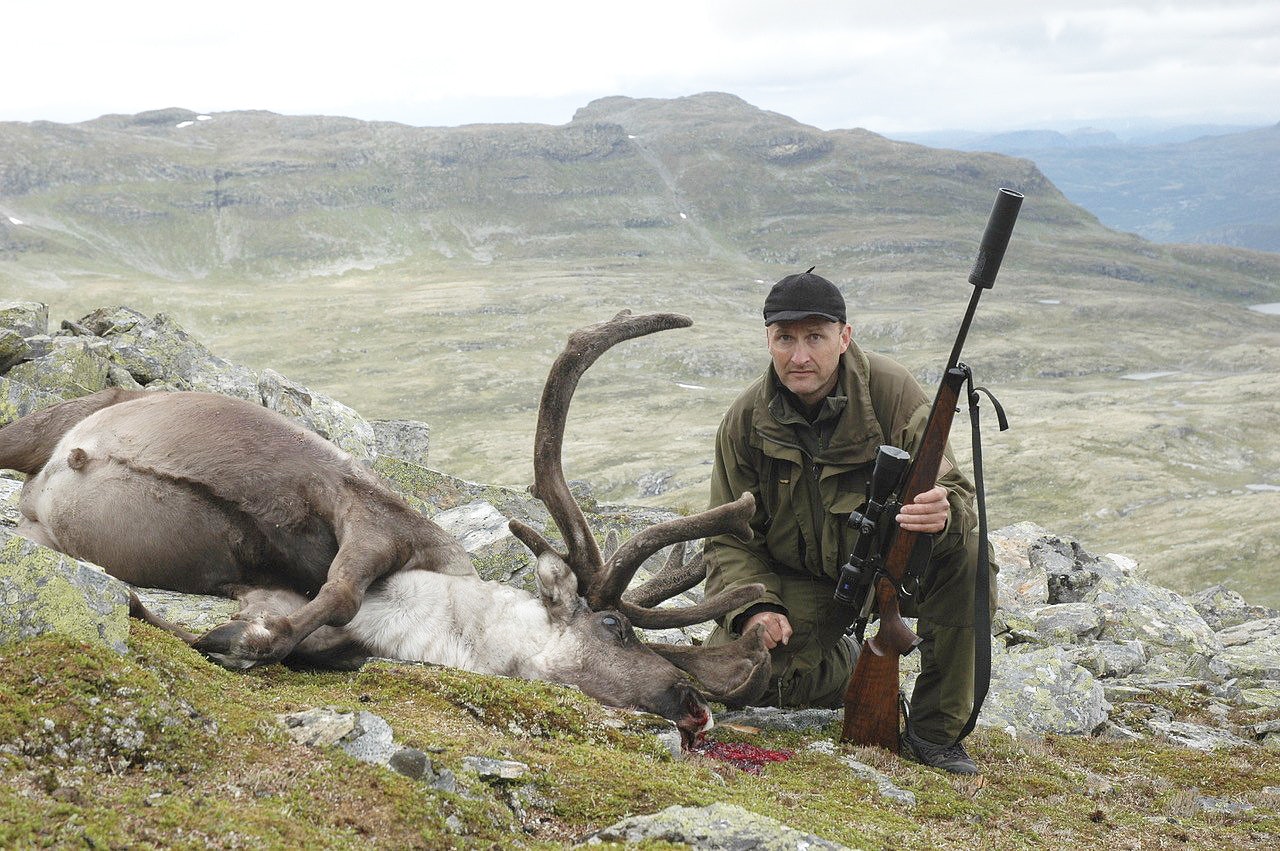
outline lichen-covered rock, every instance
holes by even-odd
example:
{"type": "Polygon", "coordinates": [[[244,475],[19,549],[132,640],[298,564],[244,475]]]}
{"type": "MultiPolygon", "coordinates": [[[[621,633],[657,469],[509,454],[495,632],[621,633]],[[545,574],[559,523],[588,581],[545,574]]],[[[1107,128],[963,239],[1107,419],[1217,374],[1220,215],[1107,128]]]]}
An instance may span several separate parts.
{"type": "Polygon", "coordinates": [[[1112,641],[1142,640],[1154,653],[1162,649],[1187,654],[1213,655],[1221,651],[1221,645],[1216,635],[1203,618],[1187,601],[1175,592],[1135,577],[1119,574],[1101,578],[1088,594],[1088,599],[1101,609],[1105,620],[1100,637],[1112,641]]]}
{"type": "Polygon", "coordinates": [[[26,339],[15,331],[5,328],[0,328],[0,374],[6,371],[12,366],[30,355],[32,351],[32,347],[26,339]]]}
{"type": "Polygon", "coordinates": [[[191,632],[202,633],[229,621],[239,608],[239,603],[228,598],[186,594],[160,589],[138,587],[133,589],[145,607],[154,614],[191,632]]]}
{"type": "Polygon", "coordinates": [[[297,421],[305,427],[346,451],[358,460],[371,462],[376,456],[373,427],[351,408],[322,394],[315,393],[272,370],[265,369],[258,380],[259,401],[265,406],[297,421]]]}
{"type": "Polygon", "coordinates": [[[1030,557],[1030,549],[1034,543],[1049,536],[1048,532],[1034,523],[1024,522],[1006,527],[991,533],[989,537],[992,561],[999,566],[997,578],[1000,605],[1005,608],[1019,610],[1046,604],[1048,600],[1048,578],[1042,563],[1033,564],[1030,557]]]}
{"type": "Polygon", "coordinates": [[[78,341],[72,344],[56,346],[50,353],[38,359],[21,363],[9,370],[6,377],[36,389],[65,398],[73,398],[90,394],[109,387],[110,363],[100,351],[86,342],[78,341]]]}
{"type": "Polygon", "coordinates": [[[46,334],[48,329],[48,310],[46,304],[35,302],[13,301],[0,301],[0,328],[11,330],[23,338],[46,334]]]}
{"type": "Polygon", "coordinates": [[[1241,687],[1258,687],[1265,681],[1280,681],[1280,616],[1238,624],[1217,634],[1224,648],[1223,652],[1216,659],[1227,666],[1230,676],[1238,678],[1241,687]]]}
{"type": "Polygon", "coordinates": [[[532,589],[530,577],[533,563],[529,551],[509,531],[508,518],[487,501],[480,500],[436,514],[432,519],[444,530],[458,539],[472,558],[474,566],[482,578],[515,584],[532,589]]]}
{"type": "Polygon", "coordinates": [[[394,420],[371,420],[369,425],[373,428],[376,450],[379,455],[389,455],[424,466],[428,463],[430,439],[430,426],[426,423],[415,420],[392,419],[394,420]]]}
{"type": "Polygon", "coordinates": [[[1251,743],[1225,730],[1194,723],[1172,720],[1152,720],[1148,721],[1147,726],[1171,742],[1189,748],[1209,751],[1221,748],[1245,747],[1251,743]]]}
{"type": "Polygon", "coordinates": [[[38,389],[3,375],[0,379],[0,427],[31,413],[64,400],[62,396],[38,389]]]}
{"type": "Polygon", "coordinates": [[[1217,584],[1194,594],[1187,601],[1198,611],[1212,629],[1219,631],[1250,621],[1276,617],[1280,615],[1276,609],[1248,604],[1241,595],[1221,584],[1217,584]]]}
{"type": "Polygon", "coordinates": [[[1030,629],[1030,633],[1014,632],[1015,637],[1041,644],[1068,645],[1095,638],[1100,634],[1103,624],[1103,613],[1098,607],[1090,603],[1078,602],[1045,605],[1029,609],[1026,616],[1030,629]]]}
{"type": "Polygon", "coordinates": [[[48,549],[5,529],[0,529],[0,643],[52,633],[87,642],[99,643],[122,653],[126,652],[128,598],[125,585],[94,566],[48,549]]]}
{"type": "Polygon", "coordinates": [[[192,337],[168,315],[162,313],[150,319],[127,307],[97,310],[75,323],[66,323],[73,333],[98,337],[108,342],[110,360],[124,367],[138,383],[151,389],[190,390],[223,393],[256,402],[262,401],[257,389],[257,375],[250,370],[217,357],[192,337]]]}
{"type": "Polygon", "coordinates": [[[681,844],[707,851],[795,851],[799,849],[842,849],[847,847],[798,830],[733,804],[716,803],[706,807],[671,806],[653,815],[632,816],[598,832],[585,844],[615,842],[636,845],[646,842],[681,844]]]}
{"type": "Polygon", "coordinates": [[[1039,735],[1050,732],[1090,735],[1106,721],[1111,707],[1105,697],[1103,688],[1088,671],[1070,661],[1060,647],[1045,647],[1025,652],[996,654],[993,658],[991,687],[978,723],[1003,729],[1011,727],[1020,734],[1039,735]]]}

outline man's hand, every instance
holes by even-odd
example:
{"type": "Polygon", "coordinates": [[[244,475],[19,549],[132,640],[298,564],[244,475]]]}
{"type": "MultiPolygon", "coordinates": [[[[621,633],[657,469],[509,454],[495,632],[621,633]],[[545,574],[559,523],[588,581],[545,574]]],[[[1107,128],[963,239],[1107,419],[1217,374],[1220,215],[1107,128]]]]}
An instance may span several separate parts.
{"type": "Polygon", "coordinates": [[[895,519],[903,530],[921,533],[937,533],[942,531],[945,527],[949,511],[948,492],[942,485],[936,485],[930,490],[919,494],[911,504],[904,505],[895,519]]]}
{"type": "Polygon", "coordinates": [[[792,628],[788,619],[785,615],[777,612],[765,611],[749,617],[743,625],[742,632],[747,633],[756,623],[763,624],[765,628],[764,641],[766,649],[772,649],[780,644],[787,644],[792,634],[792,628]]]}

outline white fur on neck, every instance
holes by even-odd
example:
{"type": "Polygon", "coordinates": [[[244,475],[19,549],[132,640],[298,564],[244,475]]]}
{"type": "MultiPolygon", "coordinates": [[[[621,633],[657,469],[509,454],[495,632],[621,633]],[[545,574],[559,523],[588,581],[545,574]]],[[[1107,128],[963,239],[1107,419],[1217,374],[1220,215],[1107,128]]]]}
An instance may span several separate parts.
{"type": "Polygon", "coordinates": [[[473,575],[461,576],[414,570],[395,573],[370,588],[355,618],[345,627],[351,635],[365,644],[374,655],[440,664],[476,672],[545,680],[555,658],[563,659],[576,651],[575,642],[560,625],[552,623],[542,602],[529,592],[497,582],[486,582],[473,575]]]}

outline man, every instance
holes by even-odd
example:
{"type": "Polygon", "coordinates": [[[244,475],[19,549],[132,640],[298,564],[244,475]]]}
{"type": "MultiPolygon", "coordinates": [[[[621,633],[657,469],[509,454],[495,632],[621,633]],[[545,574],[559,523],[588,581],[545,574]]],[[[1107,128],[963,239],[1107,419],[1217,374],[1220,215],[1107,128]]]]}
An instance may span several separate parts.
{"type": "MultiPolygon", "coordinates": [[[[762,705],[840,707],[858,649],[845,630],[858,613],[832,600],[839,569],[851,553],[856,532],[847,525],[848,515],[862,504],[878,446],[888,443],[914,453],[922,435],[932,401],[902,365],[854,345],[840,290],[812,270],[780,279],[765,300],[764,317],[771,363],[766,373],[738,397],[719,426],[711,486],[712,508],[750,491],[756,499],[752,541],[744,543],[727,534],[707,540],[708,594],[748,583],[762,583],[767,590],[760,601],[725,616],[707,641],[719,645],[761,624],[772,658],[772,677],[762,705]]],[[[967,721],[973,702],[973,590],[977,556],[973,486],[957,470],[948,448],[938,484],[901,509],[895,520],[903,529],[935,534],[932,558],[916,592],[902,607],[904,615],[919,617],[921,666],[911,701],[911,719],[903,739],[903,753],[925,764],[967,775],[978,770],[957,739],[967,721]]]]}

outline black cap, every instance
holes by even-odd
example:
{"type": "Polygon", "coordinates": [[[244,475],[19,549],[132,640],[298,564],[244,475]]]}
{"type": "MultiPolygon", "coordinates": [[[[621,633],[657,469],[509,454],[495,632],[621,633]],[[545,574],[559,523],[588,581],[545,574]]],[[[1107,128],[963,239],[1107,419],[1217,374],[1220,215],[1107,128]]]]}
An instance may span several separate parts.
{"type": "Polygon", "coordinates": [[[766,326],[783,321],[792,321],[816,316],[833,322],[846,323],[845,301],[837,287],[825,278],[812,274],[814,266],[805,272],[784,277],[774,285],[765,300],[763,312],[766,326]]]}

